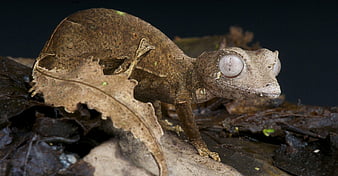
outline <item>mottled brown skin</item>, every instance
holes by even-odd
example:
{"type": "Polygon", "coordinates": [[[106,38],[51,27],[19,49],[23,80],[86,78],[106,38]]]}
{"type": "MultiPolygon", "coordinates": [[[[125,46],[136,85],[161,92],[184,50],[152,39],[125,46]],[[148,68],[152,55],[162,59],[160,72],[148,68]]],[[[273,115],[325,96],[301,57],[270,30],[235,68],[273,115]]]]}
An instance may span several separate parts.
{"type": "Polygon", "coordinates": [[[41,64],[51,69],[53,68],[69,70],[69,72],[81,63],[81,59],[91,56],[100,61],[104,67],[105,73],[109,74],[113,73],[116,68],[116,63],[123,63],[118,61],[130,62],[134,59],[135,53],[140,43],[141,39],[145,39],[155,48],[142,55],[131,75],[131,78],[136,79],[139,83],[135,90],[135,98],[144,101],[149,101],[153,102],[157,100],[175,105],[183,129],[186,135],[202,156],[209,156],[216,160],[219,160],[218,153],[210,152],[201,138],[200,133],[196,125],[190,104],[208,100],[213,97],[219,97],[236,99],[258,94],[271,97],[277,97],[280,93],[279,87],[274,75],[265,66],[266,60],[272,63],[277,62],[269,57],[277,55],[268,50],[246,51],[237,48],[232,48],[203,54],[197,59],[186,56],[170,39],[157,29],[148,23],[138,18],[123,12],[107,9],[91,9],[78,12],[66,18],[60,23],[43,49],[39,57],[49,55],[41,64]],[[219,58],[223,55],[234,52],[240,55],[246,55],[245,62],[247,69],[240,78],[227,78],[220,74],[218,67],[219,58]],[[263,64],[259,58],[251,67],[250,57],[258,58],[261,56],[265,59],[263,64]],[[268,92],[261,91],[264,86],[269,88],[268,92]],[[265,67],[257,69],[256,65],[265,67]]]}

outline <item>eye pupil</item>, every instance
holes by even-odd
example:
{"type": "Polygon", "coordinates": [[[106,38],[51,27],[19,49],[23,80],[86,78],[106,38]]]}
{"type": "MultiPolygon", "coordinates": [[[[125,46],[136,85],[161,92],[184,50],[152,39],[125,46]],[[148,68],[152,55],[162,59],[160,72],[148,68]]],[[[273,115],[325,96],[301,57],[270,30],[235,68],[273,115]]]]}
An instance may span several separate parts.
{"type": "Polygon", "coordinates": [[[223,74],[224,76],[229,77],[235,77],[239,75],[242,71],[244,67],[244,64],[242,60],[239,56],[235,55],[226,55],[222,57],[219,62],[219,68],[223,74]]]}

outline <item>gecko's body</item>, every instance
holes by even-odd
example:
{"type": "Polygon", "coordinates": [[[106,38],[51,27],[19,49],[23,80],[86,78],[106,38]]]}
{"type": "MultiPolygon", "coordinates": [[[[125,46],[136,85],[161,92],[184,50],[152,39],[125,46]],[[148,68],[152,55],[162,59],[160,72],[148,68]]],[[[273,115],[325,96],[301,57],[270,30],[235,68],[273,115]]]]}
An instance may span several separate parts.
{"type": "Polygon", "coordinates": [[[90,9],[75,13],[62,21],[56,29],[40,54],[51,54],[55,56],[43,60],[50,69],[55,68],[71,71],[80,61],[81,57],[93,56],[103,65],[106,74],[112,74],[117,69],[115,60],[120,61],[120,71],[125,69],[121,66],[122,61],[130,65],[137,56],[138,61],[130,77],[139,82],[135,90],[135,97],[140,100],[153,102],[157,100],[175,105],[184,132],[201,155],[210,156],[216,160],[220,160],[215,152],[210,152],[201,138],[192,113],[191,104],[208,100],[214,97],[221,97],[231,99],[243,98],[249,96],[266,96],[275,98],[281,93],[276,77],[279,71],[280,65],[277,52],[272,52],[266,49],[254,51],[246,51],[239,48],[227,48],[217,51],[204,53],[197,58],[191,58],[184,54],[170,39],[157,29],[148,23],[138,18],[123,12],[107,9],[90,9]],[[138,55],[137,51],[143,38],[147,43],[145,52],[138,55]]]}

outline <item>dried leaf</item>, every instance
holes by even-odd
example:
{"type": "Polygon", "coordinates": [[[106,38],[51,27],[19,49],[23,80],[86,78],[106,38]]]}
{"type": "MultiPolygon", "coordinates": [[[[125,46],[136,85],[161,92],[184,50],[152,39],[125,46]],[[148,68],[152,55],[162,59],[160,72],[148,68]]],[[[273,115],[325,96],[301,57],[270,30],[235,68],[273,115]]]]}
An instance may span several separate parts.
{"type": "Polygon", "coordinates": [[[135,99],[133,94],[134,88],[138,81],[129,79],[126,73],[122,73],[114,75],[104,75],[101,67],[98,62],[91,58],[83,59],[71,72],[64,70],[58,70],[54,68],[49,70],[43,64],[43,60],[51,55],[39,57],[34,66],[33,74],[35,86],[31,89],[34,90],[33,95],[36,93],[43,93],[44,97],[46,103],[56,106],[64,106],[67,111],[73,112],[76,110],[79,103],[87,104],[88,108],[95,109],[102,113],[103,118],[110,117],[116,128],[121,128],[132,133],[134,137],[139,139],[145,144],[156,160],[160,169],[161,175],[167,175],[167,170],[164,155],[160,143],[160,138],[164,134],[156,118],[153,107],[151,103],[144,103],[135,99]]]}

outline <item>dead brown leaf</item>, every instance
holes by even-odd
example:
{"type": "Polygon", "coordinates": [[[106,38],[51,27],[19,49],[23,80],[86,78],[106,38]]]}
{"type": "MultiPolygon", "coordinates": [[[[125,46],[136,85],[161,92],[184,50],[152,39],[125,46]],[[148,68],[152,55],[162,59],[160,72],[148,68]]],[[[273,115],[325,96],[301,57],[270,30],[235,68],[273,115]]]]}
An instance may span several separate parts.
{"type": "Polygon", "coordinates": [[[134,137],[140,139],[147,147],[154,157],[160,169],[161,175],[167,175],[167,168],[164,156],[160,143],[160,139],[163,134],[162,128],[157,121],[152,104],[141,102],[135,99],[133,94],[134,88],[137,84],[137,80],[128,79],[127,73],[122,73],[114,75],[104,75],[102,69],[97,61],[92,58],[82,59],[82,62],[74,69],[71,72],[66,70],[48,69],[48,66],[43,65],[43,60],[51,55],[47,55],[38,58],[34,66],[33,71],[34,85],[32,89],[34,91],[32,95],[39,93],[43,93],[44,97],[46,103],[56,106],[63,106],[68,111],[73,112],[76,110],[79,103],[86,104],[91,109],[95,109],[102,113],[102,118],[110,118],[116,128],[121,128],[132,133],[134,137]]]}

